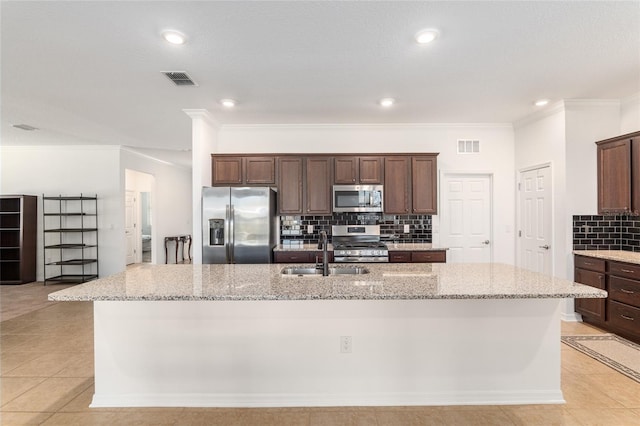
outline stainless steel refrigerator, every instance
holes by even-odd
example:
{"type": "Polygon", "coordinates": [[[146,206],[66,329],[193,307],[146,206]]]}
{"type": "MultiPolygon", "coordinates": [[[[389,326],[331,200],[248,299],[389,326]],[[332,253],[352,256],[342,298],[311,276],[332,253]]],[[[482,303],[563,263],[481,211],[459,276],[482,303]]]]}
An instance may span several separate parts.
{"type": "Polygon", "coordinates": [[[202,264],[237,263],[271,263],[273,256],[272,251],[278,241],[276,207],[276,193],[272,188],[264,187],[203,187],[202,196],[203,247],[202,264]]]}

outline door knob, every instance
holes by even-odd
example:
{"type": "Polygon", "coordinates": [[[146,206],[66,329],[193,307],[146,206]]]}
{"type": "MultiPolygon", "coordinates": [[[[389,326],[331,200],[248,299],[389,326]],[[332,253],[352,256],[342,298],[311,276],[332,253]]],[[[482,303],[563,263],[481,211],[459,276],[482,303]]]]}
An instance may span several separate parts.
{"type": "Polygon", "coordinates": [[[551,247],[548,245],[542,245],[544,246],[539,246],[539,248],[543,248],[543,249],[547,250],[551,247]]]}
{"type": "Polygon", "coordinates": [[[486,240],[481,243],[487,245],[491,242],[489,240],[486,240]]]}

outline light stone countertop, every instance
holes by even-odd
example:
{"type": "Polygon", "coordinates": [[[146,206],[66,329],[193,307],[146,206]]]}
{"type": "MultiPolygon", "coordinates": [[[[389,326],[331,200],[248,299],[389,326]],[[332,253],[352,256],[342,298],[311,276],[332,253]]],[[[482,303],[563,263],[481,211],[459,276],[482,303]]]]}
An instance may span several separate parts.
{"type": "MultiPolygon", "coordinates": [[[[387,245],[388,250],[393,251],[434,251],[447,250],[447,248],[441,248],[433,247],[431,243],[397,243],[381,241],[387,245]]],[[[281,244],[278,244],[274,249],[274,251],[319,251],[316,243],[306,243],[301,247],[285,247],[281,244]]],[[[333,246],[331,243],[327,246],[329,251],[333,251],[333,246]]]]}
{"type": "Polygon", "coordinates": [[[602,259],[609,260],[631,263],[636,264],[640,264],[640,253],[636,252],[625,251],[619,250],[574,250],[573,253],[577,255],[585,256],[602,259]]]}
{"type": "MultiPolygon", "coordinates": [[[[226,301],[237,300],[381,300],[440,299],[474,299],[585,298],[603,298],[608,295],[605,291],[566,280],[543,275],[504,264],[430,264],[426,263],[392,264],[360,264],[368,269],[371,273],[359,275],[309,276],[282,276],[281,271],[285,264],[157,265],[140,265],[110,276],[49,294],[49,301],[127,301],[198,300],[226,301]]],[[[310,265],[294,265],[301,268],[310,265]]]]}

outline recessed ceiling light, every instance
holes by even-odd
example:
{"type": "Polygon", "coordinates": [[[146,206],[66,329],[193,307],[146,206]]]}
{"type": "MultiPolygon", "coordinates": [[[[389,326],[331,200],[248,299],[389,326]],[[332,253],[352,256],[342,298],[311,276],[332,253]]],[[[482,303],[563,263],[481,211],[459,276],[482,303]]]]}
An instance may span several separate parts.
{"type": "Polygon", "coordinates": [[[236,105],[236,101],[232,99],[223,99],[219,101],[224,107],[231,108],[235,106],[236,105]]]}
{"type": "Polygon", "coordinates": [[[541,99],[534,102],[535,107],[536,106],[540,106],[539,107],[547,105],[549,102],[549,100],[547,99],[541,99]]]}
{"type": "Polygon", "coordinates": [[[391,98],[384,98],[379,101],[380,106],[385,107],[390,107],[395,103],[395,99],[391,98]]]}
{"type": "Polygon", "coordinates": [[[420,44],[426,44],[431,42],[435,40],[439,35],[439,31],[435,29],[426,29],[419,32],[415,35],[416,42],[420,44]]]}
{"type": "Polygon", "coordinates": [[[185,43],[186,41],[186,36],[183,34],[177,31],[171,30],[167,30],[162,33],[163,38],[168,42],[175,45],[180,45],[185,43]]]}

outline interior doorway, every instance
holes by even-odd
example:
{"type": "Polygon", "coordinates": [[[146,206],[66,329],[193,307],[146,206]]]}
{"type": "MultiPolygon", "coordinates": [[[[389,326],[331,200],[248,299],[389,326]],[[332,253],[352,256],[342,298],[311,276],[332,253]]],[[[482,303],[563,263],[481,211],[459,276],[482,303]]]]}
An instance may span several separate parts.
{"type": "Polygon", "coordinates": [[[553,248],[551,244],[552,236],[552,198],[551,185],[552,179],[551,168],[549,164],[521,170],[518,183],[519,203],[519,229],[518,233],[519,249],[519,266],[533,271],[551,275],[553,271],[552,263],[553,255],[553,248]]]}
{"type": "Polygon", "coordinates": [[[155,183],[153,175],[133,170],[126,169],[125,174],[125,219],[126,253],[126,265],[141,263],[155,263],[156,254],[154,249],[155,235],[153,227],[153,190],[155,183]]]}
{"type": "Polygon", "coordinates": [[[493,257],[492,240],[492,174],[444,173],[441,186],[441,210],[440,219],[441,234],[440,238],[442,247],[448,247],[447,262],[454,263],[490,263],[493,257]]]}

